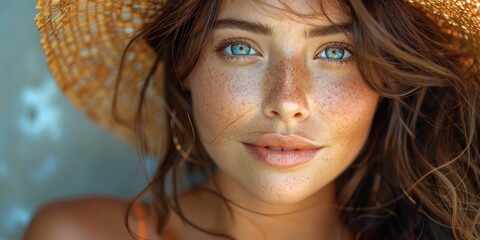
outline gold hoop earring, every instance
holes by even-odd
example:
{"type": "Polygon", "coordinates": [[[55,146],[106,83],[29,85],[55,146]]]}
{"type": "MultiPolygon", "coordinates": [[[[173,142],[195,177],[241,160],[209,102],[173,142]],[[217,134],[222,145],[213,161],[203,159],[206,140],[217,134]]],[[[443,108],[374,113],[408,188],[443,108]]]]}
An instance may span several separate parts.
{"type": "MultiPolygon", "coordinates": [[[[200,164],[204,164],[204,161],[196,159],[190,156],[190,153],[192,152],[192,148],[191,144],[190,147],[185,151],[183,147],[180,143],[179,139],[177,135],[177,130],[176,132],[177,127],[185,132],[185,128],[181,125],[176,116],[176,110],[174,109],[171,114],[170,123],[170,129],[173,143],[175,144],[175,147],[177,151],[183,159],[190,163],[199,165],[200,164]]],[[[190,116],[189,114],[188,117],[191,124],[190,116]]],[[[193,133],[193,128],[192,131],[193,133]]]]}

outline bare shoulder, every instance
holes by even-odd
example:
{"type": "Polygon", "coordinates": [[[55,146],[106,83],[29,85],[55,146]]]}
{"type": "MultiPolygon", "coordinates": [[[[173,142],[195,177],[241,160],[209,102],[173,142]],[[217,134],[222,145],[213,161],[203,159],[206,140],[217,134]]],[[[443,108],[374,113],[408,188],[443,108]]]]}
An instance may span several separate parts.
{"type": "Polygon", "coordinates": [[[48,239],[52,240],[61,239],[70,239],[74,240],[89,239],[132,239],[129,234],[125,225],[125,216],[128,204],[126,201],[118,199],[98,197],[99,198],[90,198],[71,200],[52,203],[41,208],[36,214],[30,224],[24,236],[24,240],[37,240],[48,239]]]}

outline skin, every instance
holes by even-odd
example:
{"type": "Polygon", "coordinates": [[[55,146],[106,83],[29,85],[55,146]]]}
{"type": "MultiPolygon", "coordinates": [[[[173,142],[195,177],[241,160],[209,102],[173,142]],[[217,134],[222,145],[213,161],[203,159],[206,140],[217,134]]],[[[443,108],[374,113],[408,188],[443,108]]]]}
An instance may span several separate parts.
{"type": "MultiPolygon", "coordinates": [[[[306,20],[299,14],[318,15],[322,11],[312,2],[298,2],[289,6],[294,10],[294,14],[268,7],[262,7],[252,2],[229,1],[224,4],[217,21],[232,19],[262,24],[270,29],[269,33],[261,33],[232,26],[217,27],[204,48],[199,62],[192,74],[187,78],[186,85],[192,94],[195,121],[202,143],[219,169],[216,177],[225,196],[245,208],[265,214],[287,214],[281,218],[264,219],[248,211],[234,208],[241,217],[229,225],[228,212],[218,207],[219,217],[212,219],[212,227],[221,225],[220,231],[225,229],[240,239],[248,239],[244,234],[255,225],[260,226],[259,236],[269,239],[289,239],[289,233],[303,229],[304,239],[314,239],[319,236],[333,237],[332,226],[324,219],[337,219],[337,212],[333,210],[334,200],[333,180],[345,170],[357,156],[368,138],[371,123],[380,97],[365,85],[357,69],[353,56],[342,59],[329,59],[320,57],[322,52],[330,47],[346,49],[353,48],[351,40],[342,32],[324,36],[311,36],[310,32],[317,26],[332,25],[324,16],[306,20]],[[313,142],[322,149],[308,162],[291,168],[275,168],[260,161],[250,154],[242,143],[253,141],[264,133],[300,136],[313,142]],[[245,44],[254,49],[248,55],[234,56],[230,45],[225,48],[225,39],[236,39],[226,44],[245,44]],[[268,232],[269,227],[277,230],[268,232]],[[299,229],[298,222],[304,225],[299,229]]],[[[337,24],[349,23],[349,18],[339,11],[334,1],[324,1],[326,13],[337,24]]],[[[194,213],[196,195],[194,195],[189,206],[194,213]]],[[[267,1],[272,5],[281,7],[278,1],[267,1]]],[[[207,209],[222,205],[218,203],[207,209]]]]}
{"type": "MultiPolygon", "coordinates": [[[[218,168],[215,177],[224,196],[239,205],[231,208],[233,217],[220,199],[204,191],[193,190],[181,196],[180,203],[187,217],[201,227],[228,234],[238,239],[349,239],[349,234],[339,219],[334,197],[334,181],[352,162],[360,152],[368,137],[371,123],[380,97],[365,85],[356,67],[352,42],[344,32],[312,37],[312,29],[331,24],[314,1],[296,1],[287,5],[292,9],[286,12],[278,0],[269,0],[270,7],[251,1],[226,1],[222,6],[217,20],[233,19],[261,25],[270,30],[262,33],[225,24],[215,29],[203,48],[198,64],[185,82],[185,87],[191,92],[195,124],[199,132],[199,138],[218,168]],[[286,168],[273,167],[260,161],[247,151],[243,142],[255,141],[261,135],[267,133],[302,137],[321,147],[312,159],[298,166],[286,168]],[[232,44],[248,45],[251,49],[246,56],[232,56],[232,44]],[[330,59],[325,56],[326,50],[349,51],[342,59],[330,59]],[[304,14],[316,17],[307,18],[304,14]]],[[[123,214],[126,206],[123,201],[108,199],[89,199],[54,204],[43,209],[37,215],[27,231],[25,239],[64,239],[76,232],[79,239],[118,239],[130,239],[125,229],[121,230],[123,214]],[[105,222],[113,223],[102,227],[97,227],[105,222]],[[99,215],[103,216],[102,221],[98,220],[99,215]]],[[[176,214],[172,213],[162,239],[216,239],[184,224],[176,214]]],[[[340,11],[334,0],[323,0],[325,11],[334,23],[341,25],[349,22],[349,18],[340,11]]],[[[148,237],[159,238],[154,232],[156,217],[152,214],[146,218],[150,232],[148,237]]],[[[204,185],[208,188],[214,188],[211,181],[204,185]]]]}

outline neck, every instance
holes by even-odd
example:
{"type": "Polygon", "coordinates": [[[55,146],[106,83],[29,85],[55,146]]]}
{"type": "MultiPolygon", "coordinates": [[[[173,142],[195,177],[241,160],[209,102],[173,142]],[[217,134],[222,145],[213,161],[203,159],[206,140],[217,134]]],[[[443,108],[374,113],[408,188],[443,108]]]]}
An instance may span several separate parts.
{"type": "MultiPolygon", "coordinates": [[[[313,195],[299,202],[288,204],[275,204],[264,202],[253,196],[240,186],[220,174],[216,174],[216,181],[221,192],[231,203],[227,204],[220,198],[207,191],[195,191],[183,197],[186,209],[194,222],[199,222],[201,226],[216,232],[226,233],[236,239],[345,239],[343,224],[339,219],[338,210],[335,206],[333,182],[326,186],[313,195]],[[205,214],[207,210],[209,214],[205,214]]],[[[216,188],[211,180],[204,187],[211,190],[216,188]]]]}

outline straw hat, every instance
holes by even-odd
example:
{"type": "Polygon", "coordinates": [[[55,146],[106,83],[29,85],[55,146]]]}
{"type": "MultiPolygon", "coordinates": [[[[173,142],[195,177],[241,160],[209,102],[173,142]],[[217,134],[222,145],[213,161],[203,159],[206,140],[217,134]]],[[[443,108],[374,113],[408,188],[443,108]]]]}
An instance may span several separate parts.
{"type": "MultiPolygon", "coordinates": [[[[122,54],[127,44],[143,25],[149,22],[160,11],[163,1],[152,0],[37,0],[36,8],[40,10],[34,19],[41,36],[40,41],[45,52],[47,64],[55,80],[62,92],[72,101],[73,105],[85,113],[87,117],[135,146],[136,142],[134,127],[135,119],[142,81],[146,77],[152,66],[155,55],[151,48],[144,42],[132,45],[132,49],[126,57],[117,96],[117,115],[114,119],[112,112],[112,105],[122,54]]],[[[149,150],[151,153],[162,154],[166,145],[162,143],[167,141],[168,124],[165,117],[164,108],[164,102],[162,98],[163,88],[161,81],[153,81],[154,86],[150,88],[146,95],[146,105],[143,111],[148,114],[144,128],[148,140],[156,142],[157,148],[149,150]]]]}
{"type": "MultiPolygon", "coordinates": [[[[121,123],[112,117],[112,101],[122,53],[130,40],[144,24],[150,22],[161,9],[164,1],[160,0],[37,0],[37,8],[40,12],[36,15],[35,22],[41,35],[41,43],[45,51],[47,64],[54,78],[61,89],[77,108],[81,109],[89,118],[135,145],[135,134],[133,130],[140,86],[151,67],[155,55],[146,43],[135,44],[131,52],[127,55],[121,82],[118,88],[118,111],[121,123]]],[[[405,0],[415,7],[424,12],[438,23],[443,31],[456,37],[459,48],[464,48],[478,53],[480,48],[480,0],[405,0]]],[[[166,121],[162,97],[163,87],[160,81],[154,81],[154,86],[147,92],[145,112],[149,113],[146,119],[145,129],[149,141],[156,141],[158,148],[151,151],[161,153],[165,144],[160,143],[167,141],[168,125],[166,121]]]]}

